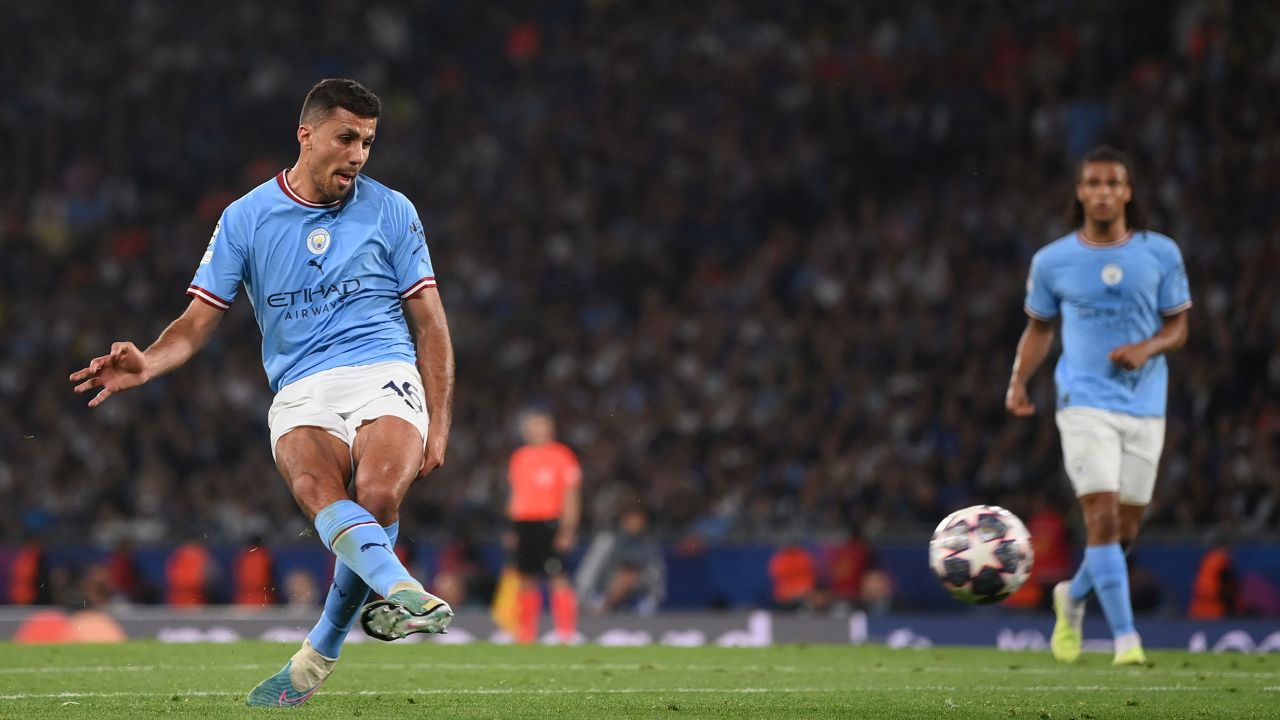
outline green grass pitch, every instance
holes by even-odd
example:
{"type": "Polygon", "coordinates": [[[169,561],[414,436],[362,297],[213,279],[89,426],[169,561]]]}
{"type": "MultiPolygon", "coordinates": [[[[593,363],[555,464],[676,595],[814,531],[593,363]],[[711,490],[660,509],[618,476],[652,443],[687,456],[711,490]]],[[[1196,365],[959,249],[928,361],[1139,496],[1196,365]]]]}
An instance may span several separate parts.
{"type": "Polygon", "coordinates": [[[1153,667],[1115,669],[1109,655],[1087,654],[1074,666],[1057,665],[1047,654],[966,648],[893,650],[878,646],[783,646],[761,649],[644,647],[638,648],[407,644],[363,644],[347,647],[336,672],[310,703],[296,710],[251,710],[243,706],[243,695],[260,679],[280,668],[294,647],[260,642],[184,645],[136,642],[104,646],[24,646],[0,643],[0,720],[148,718],[163,716],[227,718],[290,714],[311,718],[551,718],[555,720],[631,718],[1011,718],[1100,720],[1119,718],[1280,718],[1280,656],[1149,652],[1153,667]]]}

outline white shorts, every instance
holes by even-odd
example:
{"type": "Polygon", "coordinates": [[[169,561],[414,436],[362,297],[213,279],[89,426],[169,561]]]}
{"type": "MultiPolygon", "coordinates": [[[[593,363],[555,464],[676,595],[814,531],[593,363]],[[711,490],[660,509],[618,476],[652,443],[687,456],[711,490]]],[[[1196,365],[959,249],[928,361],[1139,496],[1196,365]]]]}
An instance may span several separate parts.
{"type": "Polygon", "coordinates": [[[1165,435],[1165,419],[1161,417],[1141,417],[1086,407],[1068,407],[1056,413],[1066,471],[1077,496],[1100,492],[1118,492],[1122,504],[1146,506],[1151,500],[1165,435]]]}
{"type": "Polygon", "coordinates": [[[358,429],[363,423],[385,416],[400,417],[418,428],[425,443],[429,421],[421,379],[417,367],[399,360],[370,365],[333,368],[305,377],[282,388],[277,394],[268,413],[271,449],[274,458],[279,439],[288,432],[302,426],[320,427],[352,447],[358,429]]]}

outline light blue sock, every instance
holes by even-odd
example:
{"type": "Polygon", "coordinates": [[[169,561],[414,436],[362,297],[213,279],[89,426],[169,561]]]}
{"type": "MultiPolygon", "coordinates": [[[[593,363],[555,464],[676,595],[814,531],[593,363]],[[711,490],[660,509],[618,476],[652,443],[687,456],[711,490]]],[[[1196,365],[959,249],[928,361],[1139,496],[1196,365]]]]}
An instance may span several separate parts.
{"type": "Polygon", "coordinates": [[[401,583],[420,585],[407,571],[392,550],[392,545],[387,534],[370,513],[354,501],[341,500],[326,507],[316,514],[315,525],[325,546],[362,579],[372,591],[384,596],[389,595],[392,587],[401,583]]]}
{"type": "Polygon", "coordinates": [[[1089,568],[1086,551],[1086,556],[1082,560],[1077,572],[1071,579],[1069,594],[1072,600],[1079,602],[1085,602],[1089,598],[1093,591],[1093,582],[1089,572],[1089,568]]]}
{"type": "MultiPolygon", "coordinates": [[[[357,614],[366,601],[369,594],[369,586],[340,559],[335,559],[334,579],[326,597],[321,617],[308,636],[313,648],[327,658],[335,659],[339,657],[344,641],[354,625],[357,614]]],[[[398,537],[399,521],[383,528],[393,550],[398,537]]]]}
{"type": "MultiPolygon", "coordinates": [[[[1092,597],[1094,588],[1092,579],[1087,569],[1087,557],[1082,559],[1076,574],[1072,577],[1069,594],[1072,600],[1082,603],[1092,597]]],[[[1131,543],[1122,542],[1120,546],[1126,560],[1132,547],[1131,543]]]]}
{"type": "Polygon", "coordinates": [[[1128,573],[1123,552],[1118,542],[1112,544],[1087,547],[1085,553],[1087,566],[1094,588],[1114,637],[1125,635],[1135,631],[1130,595],[1128,573]]]}

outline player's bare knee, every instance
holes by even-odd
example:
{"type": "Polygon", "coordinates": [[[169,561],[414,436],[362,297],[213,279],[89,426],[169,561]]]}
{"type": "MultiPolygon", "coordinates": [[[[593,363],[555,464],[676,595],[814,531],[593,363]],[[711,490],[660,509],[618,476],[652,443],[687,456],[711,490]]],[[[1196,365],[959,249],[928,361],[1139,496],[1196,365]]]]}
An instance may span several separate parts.
{"type": "Polygon", "coordinates": [[[1116,513],[1105,508],[1093,508],[1085,511],[1084,518],[1090,545],[1107,544],[1119,541],[1119,521],[1116,513]]]}
{"type": "Polygon", "coordinates": [[[292,493],[300,508],[312,519],[322,509],[333,503],[346,498],[345,494],[340,490],[341,484],[324,478],[316,474],[303,472],[295,475],[291,478],[290,484],[292,493]]]}
{"type": "Polygon", "coordinates": [[[356,501],[376,519],[383,525],[389,525],[398,519],[398,509],[402,499],[401,494],[392,487],[380,485],[357,485],[356,501]]]}

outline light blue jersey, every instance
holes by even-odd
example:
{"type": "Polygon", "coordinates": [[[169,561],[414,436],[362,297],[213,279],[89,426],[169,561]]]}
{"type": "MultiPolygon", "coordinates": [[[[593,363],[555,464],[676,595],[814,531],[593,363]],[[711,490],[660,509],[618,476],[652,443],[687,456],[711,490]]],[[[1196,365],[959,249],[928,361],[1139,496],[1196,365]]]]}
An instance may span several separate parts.
{"type": "Polygon", "coordinates": [[[224,311],[231,306],[243,281],[263,336],[262,359],[273,392],[311,374],[337,367],[365,365],[392,360],[416,363],[416,352],[400,302],[436,284],[423,229],[413,205],[403,195],[360,174],[345,200],[325,205],[308,202],[293,192],[282,172],[226,207],[186,294],[224,311]]]}
{"type": "Polygon", "coordinates": [[[1163,417],[1166,412],[1168,369],[1164,355],[1154,356],[1138,369],[1128,372],[1108,359],[1112,349],[1152,337],[1163,326],[1162,318],[1183,312],[1192,305],[1184,263],[1178,245],[1169,237],[1151,231],[1133,231],[1124,241],[1110,245],[1090,243],[1074,232],[1044,247],[1033,256],[1027,287],[1025,310],[1033,318],[1048,321],[1061,315],[1063,350],[1055,371],[1058,408],[1083,406],[1143,417],[1163,417]]]}

